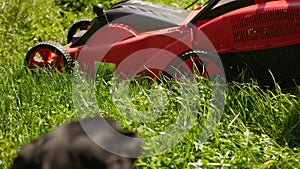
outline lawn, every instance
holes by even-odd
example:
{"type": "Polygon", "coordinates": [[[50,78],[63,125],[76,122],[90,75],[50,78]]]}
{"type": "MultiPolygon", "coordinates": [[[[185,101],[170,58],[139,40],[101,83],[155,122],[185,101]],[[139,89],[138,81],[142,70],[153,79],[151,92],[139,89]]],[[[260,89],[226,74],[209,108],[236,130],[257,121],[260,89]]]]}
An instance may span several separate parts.
{"type": "MultiPolygon", "coordinates": [[[[72,75],[68,74],[59,75],[52,71],[44,70],[36,70],[34,75],[24,68],[24,58],[29,48],[42,41],[54,41],[66,45],[67,33],[70,26],[79,19],[93,18],[92,7],[96,0],[87,1],[81,0],[76,1],[66,0],[5,0],[0,2],[0,93],[0,169],[9,169],[17,153],[18,148],[42,134],[49,132],[55,127],[65,122],[76,120],[80,117],[78,105],[74,105],[74,89],[80,87],[83,96],[88,95],[89,90],[88,86],[76,86],[72,75]]],[[[240,83],[234,82],[226,84],[226,102],[218,123],[213,131],[206,133],[205,122],[211,116],[209,96],[213,95],[208,81],[203,80],[197,86],[199,94],[194,97],[200,97],[199,109],[196,120],[179,142],[165,151],[153,156],[140,158],[136,164],[136,168],[278,168],[300,168],[300,98],[298,92],[288,92],[278,86],[272,90],[264,90],[254,81],[246,83],[240,83]],[[200,139],[204,135],[208,139],[200,139]]],[[[149,83],[142,78],[138,79],[138,83],[131,85],[130,95],[118,95],[126,101],[123,109],[118,109],[111,92],[112,82],[107,80],[103,75],[96,80],[96,99],[99,107],[94,113],[116,119],[123,123],[124,130],[132,130],[138,132],[142,137],[154,136],[167,131],[168,127],[172,125],[177,117],[182,117],[180,110],[182,103],[189,104],[190,100],[182,98],[175,89],[179,86],[175,82],[149,83]],[[161,98],[155,92],[168,94],[162,98],[168,100],[168,104],[164,109],[149,115],[147,113],[151,106],[160,104],[160,102],[151,102],[150,98],[161,98]],[[132,120],[122,111],[130,110],[134,108],[145,114],[134,115],[132,120]],[[134,118],[140,116],[149,117],[152,121],[148,123],[135,123],[134,118]],[[156,120],[154,115],[161,115],[156,120]],[[126,104],[127,100],[131,100],[130,104],[126,104]]],[[[191,0],[181,1],[177,0],[155,0],[158,2],[183,8],[193,1],[191,0]]],[[[105,8],[118,1],[102,0],[105,8]]],[[[147,149],[149,145],[145,144],[143,148],[147,149]]]]}

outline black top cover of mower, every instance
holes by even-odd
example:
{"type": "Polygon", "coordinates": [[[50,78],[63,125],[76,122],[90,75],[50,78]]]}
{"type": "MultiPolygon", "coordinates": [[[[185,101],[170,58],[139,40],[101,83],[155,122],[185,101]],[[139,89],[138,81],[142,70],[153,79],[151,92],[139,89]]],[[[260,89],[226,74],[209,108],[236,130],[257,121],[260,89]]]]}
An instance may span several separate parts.
{"type": "Polygon", "coordinates": [[[134,28],[138,31],[148,31],[165,28],[177,26],[182,23],[189,13],[190,11],[174,7],[163,5],[158,3],[142,1],[138,0],[131,0],[122,2],[113,5],[109,10],[105,11],[109,21],[113,23],[127,23],[125,24],[134,28]]]}

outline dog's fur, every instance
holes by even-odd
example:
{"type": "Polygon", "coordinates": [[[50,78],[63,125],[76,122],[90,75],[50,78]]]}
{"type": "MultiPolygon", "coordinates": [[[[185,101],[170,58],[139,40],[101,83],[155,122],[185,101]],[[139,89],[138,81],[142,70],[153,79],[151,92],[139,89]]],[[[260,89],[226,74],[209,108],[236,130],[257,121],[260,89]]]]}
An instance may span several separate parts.
{"type": "MultiPolygon", "coordinates": [[[[52,132],[46,135],[41,136],[36,140],[26,144],[19,150],[18,155],[14,162],[12,169],[129,169],[133,168],[136,158],[133,158],[116,155],[103,149],[93,141],[101,140],[109,143],[113,147],[117,149],[122,149],[122,154],[129,156],[132,153],[138,156],[141,151],[141,142],[131,142],[127,141],[120,143],[121,140],[109,131],[98,130],[99,128],[99,123],[103,123],[104,118],[96,117],[80,121],[67,123],[57,128],[52,132]],[[88,128],[88,134],[86,134],[86,128],[88,128]],[[91,138],[97,138],[92,140],[91,138]]],[[[113,120],[106,119],[110,126],[120,133],[132,137],[136,137],[136,134],[132,133],[122,133],[121,128],[119,123],[113,120]]]]}

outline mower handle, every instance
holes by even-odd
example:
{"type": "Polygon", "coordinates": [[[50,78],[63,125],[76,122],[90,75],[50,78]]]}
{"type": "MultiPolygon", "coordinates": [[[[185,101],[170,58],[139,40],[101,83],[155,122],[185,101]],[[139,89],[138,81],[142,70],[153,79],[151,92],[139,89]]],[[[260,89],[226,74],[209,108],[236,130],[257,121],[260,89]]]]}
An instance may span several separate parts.
{"type": "Polygon", "coordinates": [[[183,9],[187,9],[186,10],[192,6],[200,0],[196,0],[190,4],[186,7],[183,9]]]}
{"type": "Polygon", "coordinates": [[[191,21],[188,21],[190,22],[186,25],[189,27],[193,27],[193,25],[194,25],[203,17],[219,2],[222,0],[209,0],[200,10],[196,15],[197,16],[193,17],[191,21]]]}

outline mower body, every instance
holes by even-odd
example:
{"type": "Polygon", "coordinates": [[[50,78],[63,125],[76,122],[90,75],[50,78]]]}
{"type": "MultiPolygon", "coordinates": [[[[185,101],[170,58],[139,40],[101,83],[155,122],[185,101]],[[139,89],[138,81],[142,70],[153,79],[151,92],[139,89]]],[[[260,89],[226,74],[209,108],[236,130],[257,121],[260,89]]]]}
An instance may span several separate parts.
{"type": "Polygon", "coordinates": [[[121,74],[138,74],[149,70],[153,74],[158,74],[167,70],[169,65],[174,61],[174,56],[180,58],[190,51],[205,51],[218,54],[223,65],[215,63],[215,60],[208,57],[200,58],[206,68],[210,70],[209,76],[217,74],[225,75],[228,81],[240,80],[239,75],[245,70],[250,77],[257,79],[260,84],[272,87],[274,80],[284,87],[300,85],[300,53],[298,49],[300,45],[300,0],[212,0],[205,5],[190,11],[142,1],[131,0],[116,4],[102,15],[95,18],[92,22],[91,28],[75,35],[73,41],[65,46],[72,59],[75,60],[91,74],[95,73],[95,62],[105,62],[115,64],[117,73],[121,74]]]}

